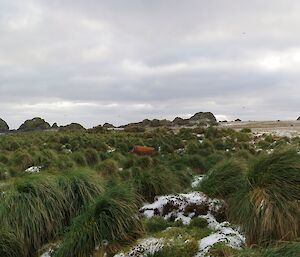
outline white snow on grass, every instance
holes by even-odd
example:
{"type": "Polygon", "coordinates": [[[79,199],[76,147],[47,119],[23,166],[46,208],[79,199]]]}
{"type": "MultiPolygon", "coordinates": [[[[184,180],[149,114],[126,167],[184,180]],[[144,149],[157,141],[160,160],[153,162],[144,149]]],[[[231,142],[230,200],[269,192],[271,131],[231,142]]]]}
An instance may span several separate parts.
{"type": "Polygon", "coordinates": [[[55,249],[56,249],[60,246],[59,245],[58,243],[53,243],[46,245],[39,251],[44,253],[38,257],[52,257],[54,253],[55,249]]]}
{"type": "Polygon", "coordinates": [[[25,172],[32,173],[39,173],[42,168],[42,166],[31,166],[33,167],[29,167],[29,168],[25,170],[25,172]]]}
{"type": "Polygon", "coordinates": [[[149,219],[155,215],[159,215],[163,216],[167,219],[171,217],[171,216],[176,218],[176,220],[182,220],[184,224],[188,224],[192,217],[193,217],[197,214],[191,211],[187,216],[186,209],[192,206],[198,207],[202,207],[204,213],[200,214],[206,214],[211,211],[216,211],[223,206],[224,202],[220,200],[216,199],[212,199],[208,197],[204,194],[200,192],[189,192],[191,193],[174,195],[163,196],[157,197],[154,203],[145,205],[140,209],[140,213],[141,213],[149,219]],[[166,214],[163,213],[167,211],[166,208],[172,209],[166,214]],[[207,211],[204,209],[207,208],[207,211]]]}
{"type": "Polygon", "coordinates": [[[204,175],[199,175],[194,177],[192,182],[191,184],[192,188],[196,188],[196,187],[200,186],[201,183],[204,177],[204,175]]]}
{"type": "Polygon", "coordinates": [[[129,252],[125,253],[120,253],[113,256],[115,257],[145,257],[151,254],[153,254],[159,251],[163,248],[164,244],[164,240],[160,238],[155,238],[152,237],[144,239],[138,241],[137,245],[132,248],[129,252]]]}
{"type": "Polygon", "coordinates": [[[208,223],[208,227],[213,230],[215,232],[199,241],[199,248],[198,253],[195,257],[205,257],[209,256],[208,254],[209,250],[216,244],[219,243],[223,243],[228,246],[236,249],[240,249],[245,243],[245,239],[244,235],[240,232],[238,227],[233,227],[230,223],[226,221],[221,223],[218,222],[213,215],[209,214],[205,216],[199,216],[202,218],[206,219],[208,223]]]}
{"type": "Polygon", "coordinates": [[[51,257],[51,253],[50,252],[46,252],[39,257],[51,257]]]}
{"type": "Polygon", "coordinates": [[[40,257],[51,257],[54,252],[53,248],[51,246],[47,251],[43,253],[40,257]]]}
{"type": "Polygon", "coordinates": [[[116,151],[116,149],[111,147],[109,147],[107,151],[107,153],[112,153],[116,151]]]}
{"type": "Polygon", "coordinates": [[[245,236],[240,232],[238,227],[234,227],[228,221],[220,222],[216,216],[222,212],[225,207],[225,202],[217,199],[212,199],[200,192],[191,192],[186,194],[170,195],[157,197],[154,203],[143,206],[140,210],[141,213],[148,218],[158,215],[162,216],[166,219],[172,218],[175,220],[181,220],[183,224],[188,225],[193,217],[197,216],[207,220],[209,228],[214,231],[212,234],[204,238],[199,241],[199,250],[196,257],[205,257],[209,256],[209,251],[216,243],[223,243],[230,247],[238,249],[242,247],[245,243],[245,236]]]}

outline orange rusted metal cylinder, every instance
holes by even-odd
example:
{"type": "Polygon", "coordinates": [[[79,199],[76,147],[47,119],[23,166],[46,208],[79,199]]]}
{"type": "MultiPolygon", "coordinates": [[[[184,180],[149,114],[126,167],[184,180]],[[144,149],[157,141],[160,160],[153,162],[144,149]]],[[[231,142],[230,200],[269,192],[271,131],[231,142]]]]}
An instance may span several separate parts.
{"type": "Polygon", "coordinates": [[[151,147],[139,146],[134,146],[132,152],[139,155],[150,155],[155,153],[156,152],[155,148],[151,147]]]}

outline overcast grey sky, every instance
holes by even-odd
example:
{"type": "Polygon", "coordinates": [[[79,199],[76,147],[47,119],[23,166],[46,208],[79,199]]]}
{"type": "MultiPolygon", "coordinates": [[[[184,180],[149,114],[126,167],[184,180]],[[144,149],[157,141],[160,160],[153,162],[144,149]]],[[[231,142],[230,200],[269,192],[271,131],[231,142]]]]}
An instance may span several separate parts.
{"type": "Polygon", "coordinates": [[[292,0],[110,0],[0,0],[0,116],[7,121],[12,128],[17,128],[25,119],[41,116],[51,123],[65,124],[71,122],[79,122],[88,127],[106,122],[122,124],[147,118],[165,118],[172,119],[177,116],[187,117],[199,111],[211,111],[220,119],[296,119],[300,114],[300,1],[292,0]]]}

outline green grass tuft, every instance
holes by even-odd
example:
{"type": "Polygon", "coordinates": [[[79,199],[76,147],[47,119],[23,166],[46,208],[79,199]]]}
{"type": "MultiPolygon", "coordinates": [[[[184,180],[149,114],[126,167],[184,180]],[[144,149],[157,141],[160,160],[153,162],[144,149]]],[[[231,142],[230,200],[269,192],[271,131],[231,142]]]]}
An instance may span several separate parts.
{"type": "Polygon", "coordinates": [[[276,240],[293,240],[300,236],[300,205],[299,201],[300,197],[300,157],[294,149],[287,149],[278,151],[268,155],[262,155],[251,165],[249,173],[247,177],[248,185],[240,189],[233,195],[229,201],[230,209],[230,216],[234,222],[241,224],[247,235],[247,241],[249,245],[254,244],[264,245],[276,240]]]}
{"type": "Polygon", "coordinates": [[[243,160],[233,159],[228,159],[230,160],[225,160],[219,163],[210,170],[204,178],[200,186],[199,190],[202,191],[212,197],[217,197],[226,198],[233,194],[238,190],[245,187],[246,182],[245,177],[245,173],[247,170],[247,166],[243,160]]]}
{"type": "Polygon", "coordinates": [[[164,219],[163,217],[159,216],[155,216],[149,219],[145,219],[143,223],[144,223],[144,225],[146,232],[152,234],[150,233],[155,233],[161,231],[163,231],[169,227],[172,226],[172,223],[164,219]]]}
{"type": "Polygon", "coordinates": [[[104,240],[108,240],[109,244],[109,251],[114,252],[119,248],[121,243],[125,243],[131,241],[143,232],[142,224],[137,215],[136,214],[138,210],[136,195],[132,189],[127,186],[121,185],[109,189],[97,199],[95,203],[90,205],[82,214],[75,218],[68,230],[64,235],[62,243],[54,255],[54,257],[73,257],[90,256],[98,246],[101,251],[101,242],[104,240]]]}
{"type": "Polygon", "coordinates": [[[0,256],[3,257],[18,257],[22,256],[22,243],[16,235],[16,234],[2,227],[0,230],[0,256]]]}

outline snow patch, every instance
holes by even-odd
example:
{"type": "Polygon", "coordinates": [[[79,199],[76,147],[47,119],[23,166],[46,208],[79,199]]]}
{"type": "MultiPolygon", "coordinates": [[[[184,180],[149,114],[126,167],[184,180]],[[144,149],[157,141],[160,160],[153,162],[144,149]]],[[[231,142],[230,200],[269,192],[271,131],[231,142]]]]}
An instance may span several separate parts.
{"type": "Polygon", "coordinates": [[[31,166],[33,167],[29,167],[29,168],[25,170],[25,172],[32,173],[39,173],[42,168],[42,166],[31,166]]]}
{"type": "Polygon", "coordinates": [[[243,234],[241,234],[240,229],[237,227],[233,227],[230,223],[226,221],[221,223],[218,222],[213,215],[209,214],[205,216],[200,216],[201,218],[205,218],[208,222],[208,227],[216,232],[204,238],[199,241],[199,249],[198,253],[195,257],[205,257],[209,256],[208,253],[211,248],[216,244],[219,243],[223,243],[228,246],[236,249],[240,249],[245,243],[245,238],[243,234]]]}
{"type": "Polygon", "coordinates": [[[234,227],[228,221],[223,221],[220,217],[223,213],[226,205],[224,201],[216,199],[212,199],[200,192],[191,192],[186,194],[170,195],[157,197],[154,203],[144,205],[140,210],[141,213],[148,218],[158,215],[162,216],[166,219],[181,220],[183,224],[187,225],[190,223],[191,219],[198,216],[206,220],[210,229],[214,231],[212,234],[204,238],[199,241],[199,250],[196,257],[207,257],[210,249],[217,243],[223,243],[233,248],[240,249],[245,243],[245,238],[238,227],[234,227]]]}
{"type": "Polygon", "coordinates": [[[51,252],[49,251],[47,252],[46,252],[39,257],[51,257],[51,252]]]}
{"type": "Polygon", "coordinates": [[[143,239],[137,242],[139,243],[131,249],[128,253],[120,253],[113,256],[115,257],[145,257],[151,254],[153,254],[159,251],[163,248],[164,244],[164,240],[160,238],[158,238],[160,239],[151,237],[149,238],[143,239]]]}
{"type": "Polygon", "coordinates": [[[109,147],[107,151],[107,153],[112,153],[116,151],[116,149],[111,147],[109,147]]]}
{"type": "Polygon", "coordinates": [[[216,199],[212,199],[208,197],[204,194],[200,192],[190,192],[192,193],[173,195],[163,196],[157,197],[154,203],[145,205],[140,209],[140,213],[149,218],[153,217],[155,215],[159,215],[163,216],[167,219],[171,217],[182,220],[184,224],[188,224],[192,217],[193,217],[197,214],[186,210],[189,209],[197,208],[201,214],[206,214],[212,211],[217,211],[224,205],[223,201],[216,199]],[[200,211],[202,207],[203,211],[200,211]]]}
{"type": "Polygon", "coordinates": [[[204,177],[204,175],[198,175],[200,176],[195,176],[193,180],[191,186],[193,187],[191,188],[195,188],[198,187],[201,183],[204,177]]]}

